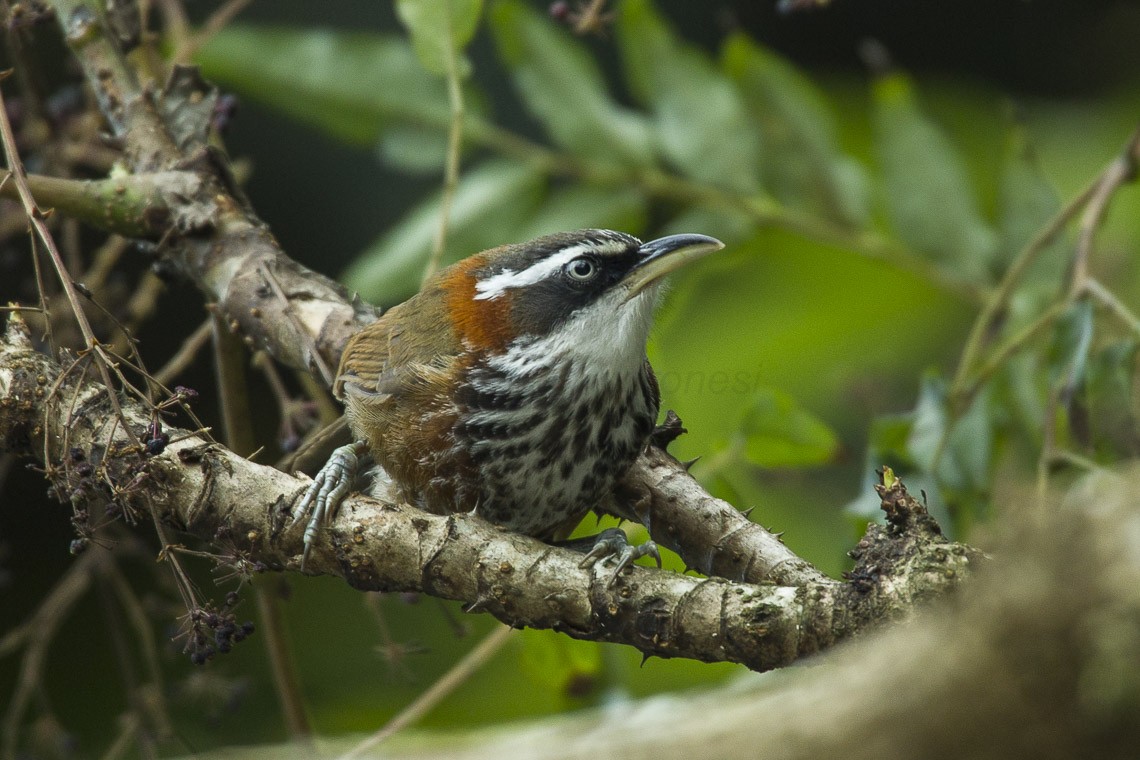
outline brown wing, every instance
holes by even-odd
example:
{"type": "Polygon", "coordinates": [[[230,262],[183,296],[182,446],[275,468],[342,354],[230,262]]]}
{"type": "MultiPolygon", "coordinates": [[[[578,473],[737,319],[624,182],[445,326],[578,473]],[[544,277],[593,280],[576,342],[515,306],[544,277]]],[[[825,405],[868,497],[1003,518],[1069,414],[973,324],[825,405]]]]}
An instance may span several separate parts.
{"type": "MultiPolygon", "coordinates": [[[[455,499],[450,493],[429,499],[425,491],[437,473],[435,461],[441,450],[441,436],[446,436],[454,422],[455,410],[450,398],[452,375],[460,358],[459,344],[449,321],[441,318],[440,299],[431,297],[439,291],[428,290],[386,313],[381,319],[354,335],[345,348],[335,386],[336,395],[345,402],[347,418],[355,439],[366,441],[376,461],[384,467],[406,499],[426,507],[451,504],[455,499]]],[[[461,464],[448,462],[451,471],[461,464]]]]}
{"type": "Polygon", "coordinates": [[[345,399],[346,386],[352,386],[353,392],[371,396],[375,402],[382,403],[382,396],[399,395],[408,390],[408,383],[418,385],[424,381],[438,379],[438,373],[451,365],[459,352],[459,343],[444,312],[444,300],[439,290],[430,289],[387,311],[380,319],[356,333],[349,341],[342,355],[334,390],[337,399],[345,399]]]}

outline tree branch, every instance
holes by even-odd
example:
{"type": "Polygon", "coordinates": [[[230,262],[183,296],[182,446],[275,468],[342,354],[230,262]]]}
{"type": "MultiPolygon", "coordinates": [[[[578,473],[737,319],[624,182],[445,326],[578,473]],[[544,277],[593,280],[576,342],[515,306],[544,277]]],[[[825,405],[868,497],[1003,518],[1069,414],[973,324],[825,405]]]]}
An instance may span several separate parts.
{"type": "MultiPolygon", "coordinates": [[[[465,602],[470,610],[486,611],[513,627],[553,628],[578,638],[628,644],[649,655],[738,662],[759,671],[785,665],[885,619],[906,613],[916,600],[955,588],[972,561],[972,550],[943,540],[937,527],[896,480],[882,489],[890,526],[872,526],[859,548],[851,583],[808,582],[800,587],[738,583],[719,578],[700,579],[657,569],[634,568],[610,588],[605,568],[580,568],[581,555],[500,529],[472,515],[436,516],[411,507],[351,495],[308,560],[314,571],[341,577],[358,590],[417,591],[465,602]]],[[[131,399],[121,398],[122,421],[115,416],[106,388],[60,366],[34,350],[23,322],[13,313],[0,350],[0,439],[8,451],[40,459],[57,493],[93,513],[113,502],[125,515],[148,514],[219,547],[218,561],[241,573],[298,568],[303,526],[287,526],[293,503],[305,489],[308,481],[248,461],[194,433],[167,427],[170,443],[160,451],[145,451],[133,438],[151,425],[152,409],[131,399]]]]}

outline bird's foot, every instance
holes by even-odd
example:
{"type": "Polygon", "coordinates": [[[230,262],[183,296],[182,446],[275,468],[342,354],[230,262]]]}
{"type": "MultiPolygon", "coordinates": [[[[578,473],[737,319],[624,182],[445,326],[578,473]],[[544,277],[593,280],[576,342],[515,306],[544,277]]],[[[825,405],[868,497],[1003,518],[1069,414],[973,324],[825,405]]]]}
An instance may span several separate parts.
{"type": "Polygon", "coordinates": [[[624,531],[619,528],[610,528],[594,536],[565,542],[560,545],[576,550],[586,551],[586,555],[579,564],[579,568],[590,568],[600,560],[611,557],[616,557],[616,566],[606,585],[606,589],[612,587],[621,573],[637,559],[648,555],[655,559],[658,569],[663,565],[658,548],[655,542],[651,540],[637,546],[631,545],[624,531]]]}
{"type": "Polygon", "coordinates": [[[367,443],[358,441],[335,449],[326,463],[316,475],[310,485],[293,510],[291,525],[295,525],[308,515],[308,520],[303,538],[303,550],[301,564],[302,572],[320,528],[334,517],[341,502],[352,486],[360,468],[360,458],[367,450],[367,443]]]}

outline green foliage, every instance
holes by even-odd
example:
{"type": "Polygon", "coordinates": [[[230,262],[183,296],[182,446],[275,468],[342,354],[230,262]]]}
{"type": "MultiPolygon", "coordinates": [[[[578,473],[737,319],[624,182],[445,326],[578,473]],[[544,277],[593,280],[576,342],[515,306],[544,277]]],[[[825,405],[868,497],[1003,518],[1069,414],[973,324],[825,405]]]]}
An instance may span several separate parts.
{"type": "Polygon", "coordinates": [[[450,67],[448,61],[455,58],[461,76],[469,73],[470,64],[462,55],[462,51],[471,40],[477,28],[482,9],[482,0],[397,0],[396,5],[397,14],[409,31],[413,48],[424,66],[430,71],[439,75],[446,75],[450,67]]]}
{"type": "Polygon", "coordinates": [[[784,467],[801,467],[826,463],[834,456],[838,448],[837,438],[829,427],[798,405],[792,396],[776,389],[766,388],[756,392],[752,403],[745,411],[737,436],[743,458],[754,465],[771,468],[784,467]]]}
{"type": "MultiPolygon", "coordinates": [[[[535,211],[544,182],[540,173],[523,165],[494,159],[464,173],[452,201],[447,249],[443,263],[452,263],[465,253],[482,250],[510,239],[502,237],[524,224],[535,211]]],[[[398,302],[418,289],[425,261],[437,231],[441,203],[438,194],[415,208],[397,225],[383,234],[344,274],[345,283],[365,297],[387,305],[398,302]]]]}
{"type": "Polygon", "coordinates": [[[195,57],[206,76],[225,83],[293,117],[354,144],[372,145],[385,127],[395,123],[443,128],[449,119],[445,83],[425,70],[405,40],[373,34],[279,28],[259,28],[232,23],[212,39],[195,57]]]}
{"type": "Polygon", "coordinates": [[[808,208],[841,223],[863,224],[869,216],[868,180],[862,165],[840,152],[835,132],[833,112],[823,95],[807,77],[777,55],[761,47],[742,34],[736,34],[726,41],[722,56],[722,67],[739,86],[749,109],[751,121],[759,128],[765,151],[763,168],[763,183],[775,197],[787,205],[808,208]]]}
{"type": "Polygon", "coordinates": [[[586,158],[635,166],[647,165],[653,160],[652,134],[646,119],[641,115],[619,106],[610,97],[600,69],[587,49],[572,39],[568,32],[554,27],[534,10],[520,2],[503,2],[495,4],[490,20],[500,54],[526,107],[540,121],[555,144],[586,158]]]}
{"type": "Polygon", "coordinates": [[[920,110],[910,80],[900,73],[881,77],[873,86],[875,145],[882,172],[882,192],[890,221],[899,238],[919,254],[928,256],[957,276],[972,281],[985,281],[989,277],[996,248],[995,234],[981,216],[975,197],[975,192],[959,156],[942,132],[920,110]]]}
{"type": "Polygon", "coordinates": [[[679,39],[647,0],[627,0],[622,6],[617,25],[617,37],[623,58],[628,85],[636,97],[652,111],[657,145],[664,158],[693,179],[746,194],[756,192],[759,184],[759,132],[749,120],[739,91],[703,52],[679,39]]]}

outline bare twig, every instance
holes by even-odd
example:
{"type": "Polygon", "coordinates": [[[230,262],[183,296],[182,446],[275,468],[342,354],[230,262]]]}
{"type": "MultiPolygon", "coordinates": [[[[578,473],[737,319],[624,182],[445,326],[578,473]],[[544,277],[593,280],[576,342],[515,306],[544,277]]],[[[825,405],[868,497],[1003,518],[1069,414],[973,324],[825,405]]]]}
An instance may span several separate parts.
{"type": "Polygon", "coordinates": [[[24,649],[16,686],[4,715],[0,737],[0,752],[5,760],[14,760],[23,717],[34,691],[39,688],[48,648],[54,639],[55,631],[80,597],[87,591],[97,564],[106,560],[108,556],[103,550],[93,547],[81,555],[68,569],[30,619],[0,641],[0,654],[6,654],[20,647],[24,649]]]}
{"type": "Polygon", "coordinates": [[[169,359],[167,363],[154,374],[155,381],[164,386],[168,385],[182,373],[194,360],[212,336],[212,319],[208,318],[201,323],[197,329],[186,338],[177,352],[169,359]]]}
{"type": "Polygon", "coordinates": [[[197,52],[203,47],[253,1],[251,0],[229,0],[213,12],[206,20],[196,34],[188,37],[183,37],[172,58],[172,62],[184,64],[189,63],[197,52]]]}
{"type": "MultiPolygon", "coordinates": [[[[450,115],[443,187],[441,197],[439,222],[430,257],[422,277],[425,282],[438,270],[446,245],[452,204],[459,180],[460,157],[464,117],[464,104],[460,76],[458,55],[454,45],[449,42],[445,47],[444,59],[450,115]]],[[[446,27],[445,39],[451,40],[453,33],[452,3],[443,2],[446,27]]]]}
{"type": "Polygon", "coordinates": [[[431,686],[380,729],[346,753],[339,756],[338,760],[351,760],[373,749],[398,732],[420,720],[458,687],[464,683],[500,651],[515,629],[500,624],[431,686]]]}

